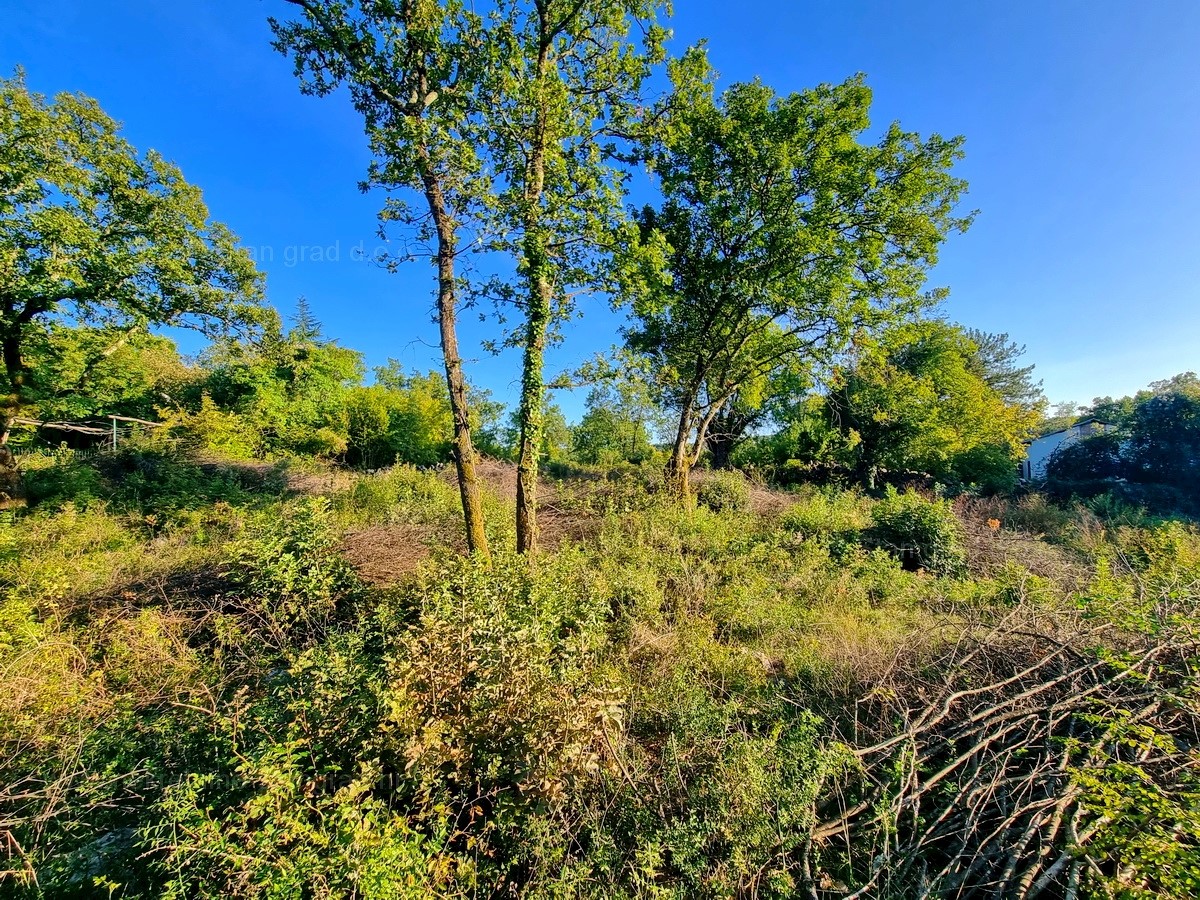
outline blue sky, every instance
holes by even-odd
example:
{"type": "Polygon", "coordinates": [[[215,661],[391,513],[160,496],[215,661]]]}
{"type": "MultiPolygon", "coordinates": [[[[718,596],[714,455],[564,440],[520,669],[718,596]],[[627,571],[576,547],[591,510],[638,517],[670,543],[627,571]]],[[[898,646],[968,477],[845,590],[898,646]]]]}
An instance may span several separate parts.
{"type": "MultiPolygon", "coordinates": [[[[898,120],[909,130],[965,135],[967,156],[958,172],[972,184],[965,206],[981,210],[973,229],[947,243],[931,283],[952,289],[945,313],[969,326],[1008,333],[1026,346],[1052,400],[1087,401],[1097,395],[1129,393],[1156,379],[1200,366],[1200,4],[1193,0],[1014,0],[1010,2],[843,0],[839,2],[676,0],[676,48],[705,37],[723,84],[759,76],[782,93],[864,72],[875,93],[875,124],[898,120]]],[[[155,148],[179,164],[188,179],[202,187],[214,217],[230,225],[259,256],[272,302],[286,314],[304,294],[331,336],[364,352],[371,366],[394,356],[410,367],[433,368],[438,359],[431,309],[432,269],[414,262],[393,276],[353,258],[355,246],[375,247],[374,214],[381,201],[356,190],[367,161],[360,123],[344,98],[302,98],[285,59],[271,51],[266,16],[291,14],[283,0],[91,0],[4,0],[0,32],[0,72],[22,64],[35,91],[77,90],[96,97],[139,149],[155,148]]],[[[551,362],[565,369],[614,343],[619,320],[601,299],[589,299],[551,362]]],[[[493,328],[465,315],[463,336],[472,379],[508,401],[515,392],[518,359],[488,356],[478,344],[493,328]]],[[[569,414],[579,412],[577,398],[563,402],[569,414]]]]}

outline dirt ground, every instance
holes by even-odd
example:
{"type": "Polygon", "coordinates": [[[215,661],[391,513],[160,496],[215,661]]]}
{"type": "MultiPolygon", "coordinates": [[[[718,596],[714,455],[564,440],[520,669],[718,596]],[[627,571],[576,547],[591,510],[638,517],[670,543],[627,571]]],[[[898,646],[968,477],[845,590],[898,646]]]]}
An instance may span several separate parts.
{"type": "MultiPolygon", "coordinates": [[[[466,545],[458,519],[438,526],[409,523],[398,523],[374,526],[349,533],[343,541],[343,552],[362,577],[376,586],[392,585],[414,571],[421,562],[441,548],[464,553],[466,545]]],[[[551,551],[566,543],[588,541],[598,534],[603,517],[600,512],[576,501],[580,494],[603,485],[603,477],[580,476],[559,481],[540,479],[538,498],[538,519],[540,547],[551,551]]],[[[511,502],[516,502],[517,471],[515,464],[483,458],[477,466],[477,472],[485,491],[511,502]]],[[[751,510],[760,515],[774,518],[795,502],[788,494],[752,485],[750,492],[751,510]]],[[[448,484],[458,487],[454,466],[445,466],[438,473],[448,484]]],[[[696,484],[702,483],[704,472],[695,474],[696,484]]]]}

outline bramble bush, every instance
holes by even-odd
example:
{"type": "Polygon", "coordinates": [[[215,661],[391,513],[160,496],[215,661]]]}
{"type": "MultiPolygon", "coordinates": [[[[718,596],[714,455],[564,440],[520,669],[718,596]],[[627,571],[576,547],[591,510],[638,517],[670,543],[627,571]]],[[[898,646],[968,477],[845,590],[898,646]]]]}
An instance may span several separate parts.
{"type": "Polygon", "coordinates": [[[889,485],[884,496],[872,509],[872,526],[869,538],[877,545],[896,555],[906,567],[926,570],[937,575],[956,575],[962,572],[966,559],[959,528],[951,503],[946,500],[925,498],[915,491],[898,492],[889,485]]]}
{"type": "Polygon", "coordinates": [[[715,512],[746,512],[750,507],[750,490],[744,475],[736,471],[718,471],[707,473],[696,490],[697,502],[715,512]]]}
{"type": "Polygon", "coordinates": [[[306,643],[322,636],[339,613],[339,608],[359,595],[361,586],[353,570],[338,550],[340,535],[335,528],[329,500],[318,497],[308,497],[257,515],[227,550],[227,577],[241,588],[249,608],[257,612],[265,631],[279,647],[306,643]]]}
{"type": "MultiPolygon", "coordinates": [[[[1068,853],[1056,892],[1078,860],[1078,897],[1187,896],[1195,845],[1193,749],[1180,740],[1193,712],[1187,647],[1194,646],[1200,546],[1194,527],[1051,506],[1034,497],[959,512],[1004,524],[961,530],[948,502],[892,491],[876,502],[857,492],[807,489],[773,498],[781,514],[682,507],[636,483],[563,471],[556,514],[588,517],[588,537],[528,560],[511,552],[511,533],[496,540],[490,564],[441,549],[388,587],[363,585],[339,553],[346,530],[394,523],[433,534],[456,516],[454,488],[437,473],[401,468],[369,476],[309,479],[332,497],[225,492],[219,465],[182,472],[147,472],[138,494],[108,493],[106,503],[43,505],[0,527],[0,794],[17,870],[36,874],[42,895],[67,897],[328,898],[647,896],[843,896],[863,886],[883,858],[874,894],[888,900],[913,895],[924,860],[934,874],[950,860],[930,844],[909,864],[881,850],[912,840],[978,786],[953,777],[921,794],[921,817],[893,816],[891,808],[960,756],[1025,778],[1079,764],[1037,785],[1068,790],[1087,848],[1050,837],[1048,861],[1068,853]],[[1079,707],[1103,720],[1051,721],[1097,749],[1092,763],[1063,741],[966,745],[958,728],[994,705],[1019,701],[1045,719],[1036,682],[969,695],[971,707],[930,726],[948,691],[984,687],[1025,665],[1020,632],[1045,628],[1067,663],[1095,661],[1106,705],[1079,707]],[[1025,551],[1035,547],[1082,570],[1077,580],[1032,574],[1025,551]],[[1122,685],[1135,697],[1166,690],[1160,711],[1120,706],[1122,685]],[[174,483],[214,478],[181,505],[174,483]],[[910,565],[963,577],[940,581],[901,569],[906,549],[910,565]],[[965,538],[972,554],[993,553],[995,565],[963,567],[965,538]],[[829,824],[859,805],[844,833],[829,824]],[[1160,645],[1151,669],[1136,662],[1160,645]]],[[[0,889],[36,897],[29,875],[0,889]]],[[[966,830],[961,838],[984,850],[985,833],[966,830]]]]}

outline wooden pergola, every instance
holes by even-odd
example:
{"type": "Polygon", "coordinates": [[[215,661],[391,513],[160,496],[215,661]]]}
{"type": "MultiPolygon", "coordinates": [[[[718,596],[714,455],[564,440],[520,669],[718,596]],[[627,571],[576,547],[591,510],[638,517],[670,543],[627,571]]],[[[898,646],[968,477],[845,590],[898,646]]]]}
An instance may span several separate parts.
{"type": "Polygon", "coordinates": [[[165,427],[164,423],[154,422],[137,418],[117,415],[108,415],[96,419],[80,421],[80,422],[37,420],[17,417],[12,420],[14,424],[33,427],[39,430],[52,430],[67,433],[74,433],[98,437],[109,437],[111,449],[116,449],[118,444],[119,424],[121,422],[158,428],[165,427]],[[95,424],[106,418],[111,423],[108,427],[95,424]]]}

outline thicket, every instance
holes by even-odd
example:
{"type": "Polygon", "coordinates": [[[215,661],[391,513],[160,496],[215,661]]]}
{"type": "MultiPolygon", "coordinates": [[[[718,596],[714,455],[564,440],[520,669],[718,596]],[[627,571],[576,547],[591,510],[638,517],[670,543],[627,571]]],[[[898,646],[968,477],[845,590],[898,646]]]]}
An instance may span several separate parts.
{"type": "Polygon", "coordinates": [[[1190,371],[1156,383],[1132,397],[1097,399],[1086,415],[1102,421],[1107,429],[1082,440],[1064,443],[1046,463],[1047,489],[1061,499],[1076,496],[1085,498],[1108,497],[1131,506],[1143,506],[1164,515],[1179,513],[1195,516],[1200,513],[1200,381],[1190,371]]]}

